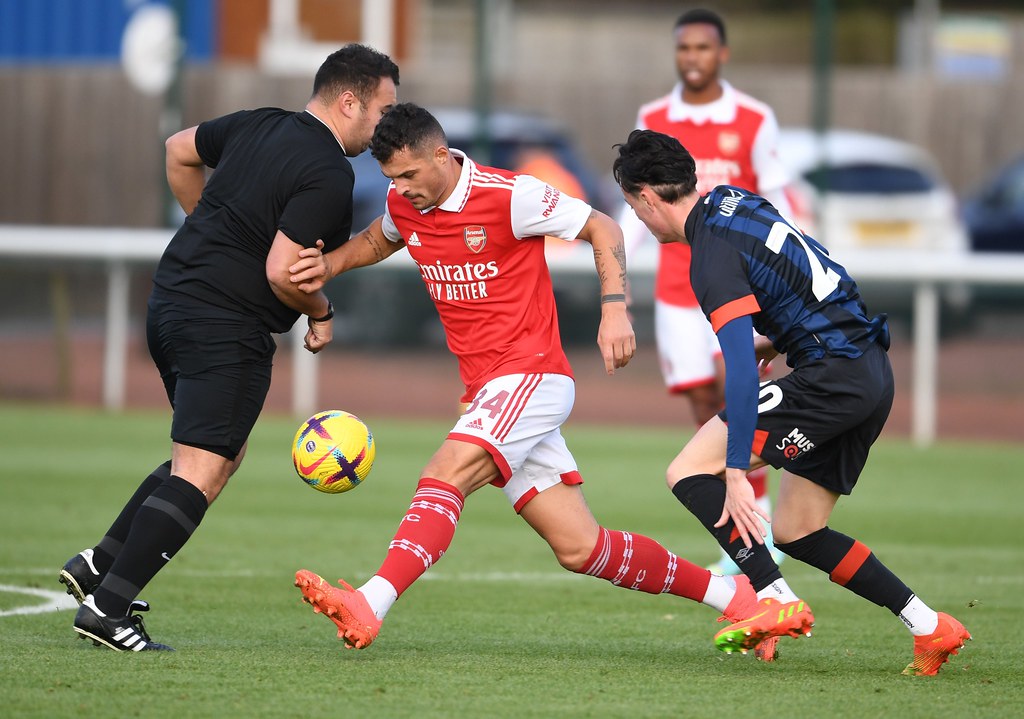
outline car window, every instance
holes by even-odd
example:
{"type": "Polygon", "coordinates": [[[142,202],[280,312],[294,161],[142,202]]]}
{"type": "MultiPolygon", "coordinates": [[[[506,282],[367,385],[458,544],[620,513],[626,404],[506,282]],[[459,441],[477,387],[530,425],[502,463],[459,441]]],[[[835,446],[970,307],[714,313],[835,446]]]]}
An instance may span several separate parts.
{"type": "Polygon", "coordinates": [[[997,187],[994,197],[998,206],[1008,208],[1016,207],[1024,210],[1024,163],[1016,167],[1007,175],[1003,184],[997,187]]]}
{"type": "Polygon", "coordinates": [[[821,192],[866,193],[925,193],[934,189],[936,185],[932,178],[921,172],[912,168],[865,164],[827,167],[813,170],[805,174],[805,179],[821,192]]]}

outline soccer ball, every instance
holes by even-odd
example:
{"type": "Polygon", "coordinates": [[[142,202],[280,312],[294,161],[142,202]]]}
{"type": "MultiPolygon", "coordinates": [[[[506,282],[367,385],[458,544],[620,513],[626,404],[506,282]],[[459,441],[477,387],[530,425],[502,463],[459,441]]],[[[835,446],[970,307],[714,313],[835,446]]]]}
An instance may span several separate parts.
{"type": "Polygon", "coordinates": [[[355,488],[366,478],[374,462],[376,449],[373,437],[367,426],[355,415],[339,410],[326,410],[313,415],[299,427],[292,444],[292,457],[294,466],[299,477],[316,490],[327,493],[342,493],[355,488]]]}

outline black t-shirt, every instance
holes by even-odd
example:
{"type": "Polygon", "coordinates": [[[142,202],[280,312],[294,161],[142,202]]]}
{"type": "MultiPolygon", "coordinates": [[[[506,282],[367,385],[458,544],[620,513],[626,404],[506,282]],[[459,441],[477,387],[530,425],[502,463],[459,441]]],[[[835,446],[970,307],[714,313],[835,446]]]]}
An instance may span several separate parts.
{"type": "Polygon", "coordinates": [[[199,124],[195,138],[197,150],[205,164],[214,169],[204,188],[199,204],[173,237],[163,255],[154,278],[153,298],[179,306],[188,317],[254,319],[273,332],[285,332],[293,325],[300,314],[277,300],[266,278],[266,260],[278,229],[299,245],[311,247],[322,238],[325,253],[347,241],[351,232],[354,173],[336,137],[322,122],[308,113],[265,108],[234,113],[199,124]]]}

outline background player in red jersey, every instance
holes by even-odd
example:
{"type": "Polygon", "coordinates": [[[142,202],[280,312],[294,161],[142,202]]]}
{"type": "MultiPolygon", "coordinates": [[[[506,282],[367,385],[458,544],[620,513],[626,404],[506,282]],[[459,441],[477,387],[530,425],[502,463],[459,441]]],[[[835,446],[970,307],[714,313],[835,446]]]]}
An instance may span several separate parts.
{"type": "MultiPolygon", "coordinates": [[[[724,21],[711,10],[693,9],[678,17],[674,29],[676,66],[679,80],[670,93],[639,108],[637,129],[651,129],[677,138],[689,149],[697,164],[698,192],[703,195],[716,186],[726,184],[747,188],[769,199],[784,216],[792,214],[783,189],[790,177],[776,155],[778,128],[772,108],[732,87],[719,75],[729,56],[724,21]]],[[[655,330],[661,368],[668,391],[688,397],[698,428],[713,417],[724,406],[724,371],[718,340],[700,310],[689,281],[690,247],[679,242],[660,246],[655,288],[655,330]]],[[[620,218],[628,258],[632,256],[637,246],[651,235],[628,206],[620,218]]],[[[753,470],[748,476],[762,509],[771,512],[767,489],[768,469],[753,470]]],[[[710,568],[717,573],[736,574],[741,571],[725,553],[710,568]]],[[[771,548],[777,563],[785,556],[771,548]]]]}
{"type": "MultiPolygon", "coordinates": [[[[357,590],[342,581],[340,590],[306,569],[295,575],[305,600],[332,620],[349,647],[364,648],[375,640],[383,619],[398,597],[449,549],[467,496],[489,483],[501,487],[516,511],[551,547],[560,564],[568,570],[603,578],[619,586],[650,593],[669,593],[707,604],[730,618],[743,617],[756,609],[756,598],[747,577],[722,577],[685,561],[646,536],[603,528],[590,513],[580,487],[583,480],[559,430],[574,402],[573,374],[560,343],[552,285],[544,254],[545,235],[570,241],[578,237],[592,245],[602,293],[598,343],[608,374],[628,363],[635,352],[635,339],[625,306],[625,262],[620,231],[613,219],[531,176],[479,165],[448,145],[442,128],[428,111],[405,103],[389,111],[375,131],[370,150],[391,182],[384,215],[340,249],[321,256],[314,250],[293,267],[293,282],[315,291],[327,277],[379,261],[405,247],[417,265],[445,329],[448,346],[457,357],[469,405],[422,472],[414,496],[378,571],[357,590]]],[[[774,641],[760,650],[774,654],[774,641]]]]}

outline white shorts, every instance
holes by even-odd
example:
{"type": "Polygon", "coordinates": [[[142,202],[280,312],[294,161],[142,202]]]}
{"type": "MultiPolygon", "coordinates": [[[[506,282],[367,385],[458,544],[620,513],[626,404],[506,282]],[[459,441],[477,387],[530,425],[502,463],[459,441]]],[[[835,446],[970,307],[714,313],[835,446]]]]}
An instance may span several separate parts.
{"type": "Polygon", "coordinates": [[[671,392],[679,392],[714,381],[716,376],[715,360],[721,353],[719,341],[703,312],[699,307],[681,307],[656,300],[654,313],[656,341],[661,369],[666,387],[671,392]]]}
{"type": "Polygon", "coordinates": [[[575,383],[570,377],[557,374],[512,374],[492,379],[481,388],[449,434],[447,438],[476,444],[490,453],[502,476],[492,483],[502,488],[517,513],[539,492],[561,483],[572,485],[583,483],[574,459],[560,434],[560,427],[568,417],[574,403],[575,383]]]}

